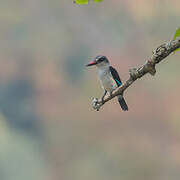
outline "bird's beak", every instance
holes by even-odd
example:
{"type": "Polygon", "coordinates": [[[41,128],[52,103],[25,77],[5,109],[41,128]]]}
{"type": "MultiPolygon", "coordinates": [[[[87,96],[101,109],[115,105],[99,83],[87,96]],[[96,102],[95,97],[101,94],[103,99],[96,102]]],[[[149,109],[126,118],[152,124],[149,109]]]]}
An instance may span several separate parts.
{"type": "Polygon", "coordinates": [[[97,64],[98,63],[94,60],[92,61],[88,64],[85,66],[92,66],[97,64]]]}

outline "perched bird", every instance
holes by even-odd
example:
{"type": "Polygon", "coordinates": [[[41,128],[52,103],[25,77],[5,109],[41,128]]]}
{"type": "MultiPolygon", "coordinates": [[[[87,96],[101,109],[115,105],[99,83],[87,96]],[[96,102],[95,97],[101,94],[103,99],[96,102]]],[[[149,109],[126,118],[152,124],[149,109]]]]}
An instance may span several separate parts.
{"type": "MultiPolygon", "coordinates": [[[[122,83],[118,73],[115,68],[111,67],[109,62],[107,58],[104,56],[99,55],[92,61],[88,64],[85,66],[91,66],[95,65],[97,68],[98,72],[98,76],[100,80],[102,87],[104,90],[104,95],[102,97],[102,101],[104,101],[104,98],[107,93],[108,92],[111,96],[113,91],[114,90],[118,87],[122,85],[122,83]]],[[[125,101],[125,100],[122,95],[119,95],[118,98],[119,103],[123,111],[128,111],[128,107],[125,101]]]]}

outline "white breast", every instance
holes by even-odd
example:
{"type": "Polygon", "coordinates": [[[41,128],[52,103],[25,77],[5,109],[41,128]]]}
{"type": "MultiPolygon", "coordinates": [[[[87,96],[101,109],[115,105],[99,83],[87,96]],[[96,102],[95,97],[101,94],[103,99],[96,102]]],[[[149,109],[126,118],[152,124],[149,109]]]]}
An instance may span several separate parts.
{"type": "Polygon", "coordinates": [[[98,68],[98,73],[101,84],[103,89],[107,90],[108,92],[112,92],[117,86],[114,80],[113,79],[113,78],[109,70],[109,66],[108,68],[98,68]]]}

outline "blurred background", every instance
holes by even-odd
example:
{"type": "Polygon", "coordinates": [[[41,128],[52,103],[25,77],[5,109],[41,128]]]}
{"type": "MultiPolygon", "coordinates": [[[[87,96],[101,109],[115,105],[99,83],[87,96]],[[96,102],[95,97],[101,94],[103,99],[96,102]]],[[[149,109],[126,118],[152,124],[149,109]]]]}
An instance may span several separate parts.
{"type": "Polygon", "coordinates": [[[129,77],[128,69],[142,65],[151,55],[153,49],[172,38],[173,34],[180,25],[180,0],[111,0],[96,4],[80,5],[73,4],[71,0],[13,0],[1,1],[0,12],[0,180],[7,180],[110,180],[170,180],[180,179],[180,89],[179,80],[180,52],[170,56],[157,67],[157,73],[155,77],[148,75],[137,81],[125,92],[125,98],[129,107],[129,112],[122,112],[115,98],[106,104],[99,112],[95,112],[91,106],[92,97],[101,97],[103,92],[98,81],[95,68],[85,68],[84,66],[97,55],[102,54],[107,56],[110,60],[112,65],[116,67],[123,81],[129,77]]]}

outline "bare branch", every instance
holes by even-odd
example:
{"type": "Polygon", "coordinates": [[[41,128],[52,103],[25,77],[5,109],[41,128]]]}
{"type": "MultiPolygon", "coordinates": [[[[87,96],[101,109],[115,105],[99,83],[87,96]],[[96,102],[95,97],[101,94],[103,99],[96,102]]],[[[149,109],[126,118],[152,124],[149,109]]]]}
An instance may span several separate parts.
{"type": "Polygon", "coordinates": [[[111,96],[107,96],[104,98],[104,102],[101,101],[101,99],[94,98],[92,102],[92,105],[95,110],[99,111],[99,110],[104,104],[112,99],[116,96],[121,94],[133,83],[138,79],[144,76],[145,74],[150,73],[151,75],[155,75],[156,71],[155,66],[169,55],[174,51],[179,48],[180,48],[180,38],[176,38],[175,40],[172,40],[166,43],[161,45],[153,51],[153,53],[150,59],[145,62],[145,64],[138,68],[133,68],[129,70],[130,77],[129,78],[126,82],[116,89],[113,92],[111,96]]]}

